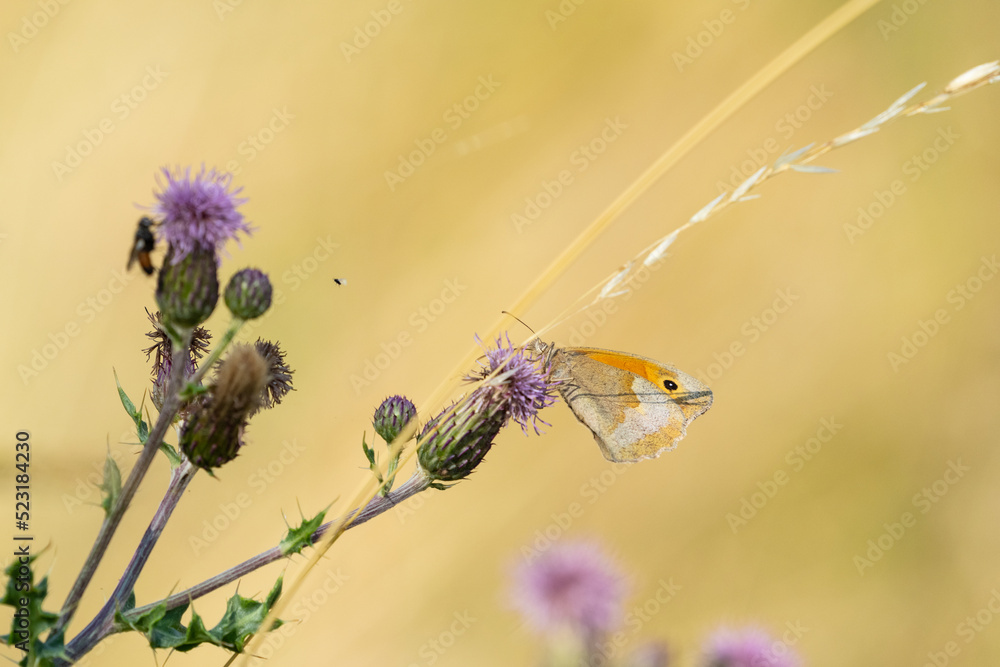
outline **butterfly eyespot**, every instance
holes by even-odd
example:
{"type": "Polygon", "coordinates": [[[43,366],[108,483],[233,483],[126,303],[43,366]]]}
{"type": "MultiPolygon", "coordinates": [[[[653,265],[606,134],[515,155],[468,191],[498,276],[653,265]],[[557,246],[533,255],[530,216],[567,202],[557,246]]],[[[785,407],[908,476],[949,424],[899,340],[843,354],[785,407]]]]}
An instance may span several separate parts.
{"type": "Polygon", "coordinates": [[[666,389],[672,391],[679,389],[677,383],[671,380],[665,380],[663,383],[666,389]]]}

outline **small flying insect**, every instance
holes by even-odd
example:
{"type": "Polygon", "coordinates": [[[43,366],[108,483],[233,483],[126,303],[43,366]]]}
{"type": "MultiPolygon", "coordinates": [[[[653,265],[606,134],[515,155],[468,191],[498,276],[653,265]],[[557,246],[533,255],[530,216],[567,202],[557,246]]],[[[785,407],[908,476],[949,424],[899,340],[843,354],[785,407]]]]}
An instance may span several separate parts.
{"type": "Polygon", "coordinates": [[[154,220],[148,217],[144,216],[139,221],[134,237],[133,247],[131,248],[126,270],[130,270],[137,259],[145,274],[152,275],[155,270],[150,257],[151,252],[155,246],[155,238],[152,232],[152,228],[155,224],[154,220]]]}
{"type": "Polygon", "coordinates": [[[341,286],[346,285],[347,282],[346,279],[336,278],[333,279],[336,284],[341,286]]]}

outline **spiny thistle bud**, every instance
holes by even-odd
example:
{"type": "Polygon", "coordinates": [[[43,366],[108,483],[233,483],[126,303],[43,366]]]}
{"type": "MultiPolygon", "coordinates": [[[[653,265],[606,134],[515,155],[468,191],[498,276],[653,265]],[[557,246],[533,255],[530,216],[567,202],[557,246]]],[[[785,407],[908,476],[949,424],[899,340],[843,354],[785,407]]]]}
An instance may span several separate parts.
{"type": "Polygon", "coordinates": [[[272,295],[272,287],[267,275],[258,269],[248,268],[240,271],[233,275],[225,290],[224,297],[226,305],[233,315],[244,320],[251,320],[259,317],[265,313],[271,305],[272,295]]]}
{"type": "Polygon", "coordinates": [[[447,409],[427,423],[418,438],[418,458],[420,466],[428,478],[435,481],[458,481],[469,475],[481,462],[492,446],[493,440],[509,417],[505,409],[499,409],[492,413],[478,405],[475,394],[473,400],[466,404],[461,403],[447,409]]]}
{"type": "Polygon", "coordinates": [[[416,417],[417,412],[413,403],[406,397],[395,395],[385,399],[375,412],[372,421],[375,430],[386,443],[392,443],[407,423],[416,417]]]}
{"type": "Polygon", "coordinates": [[[268,380],[268,363],[252,345],[236,345],[219,369],[218,374],[208,393],[198,398],[191,409],[191,415],[183,429],[180,438],[180,447],[189,460],[198,467],[208,470],[221,466],[236,457],[242,444],[242,434],[250,414],[258,405],[268,380]]]}
{"type": "Polygon", "coordinates": [[[174,250],[171,246],[159,274],[156,295],[157,303],[169,324],[190,328],[198,325],[208,319],[217,304],[219,293],[216,258],[213,252],[200,249],[190,252],[177,262],[174,250]]]}

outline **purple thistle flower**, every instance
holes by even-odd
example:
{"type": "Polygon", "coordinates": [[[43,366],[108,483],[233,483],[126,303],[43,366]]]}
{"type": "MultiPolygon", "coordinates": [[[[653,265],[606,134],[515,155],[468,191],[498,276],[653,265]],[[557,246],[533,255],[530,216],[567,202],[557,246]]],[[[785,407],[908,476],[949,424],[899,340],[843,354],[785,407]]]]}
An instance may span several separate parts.
{"type": "MultiPolygon", "coordinates": [[[[487,364],[480,363],[481,369],[476,375],[468,376],[468,380],[479,380],[485,378],[498,368],[502,369],[484,387],[494,387],[503,394],[501,398],[511,419],[520,425],[526,434],[530,422],[536,433],[540,433],[538,423],[549,425],[537,416],[538,411],[552,405],[555,400],[553,393],[556,383],[551,376],[551,368],[545,365],[543,356],[533,356],[531,352],[523,348],[515,348],[510,341],[509,335],[505,335],[506,345],[503,337],[498,337],[494,348],[485,349],[487,364]]],[[[481,340],[477,336],[476,341],[482,346],[481,340]]]]}
{"type": "Polygon", "coordinates": [[[800,663],[797,655],[782,642],[774,640],[765,632],[758,628],[746,628],[739,631],[723,627],[713,633],[705,645],[704,667],[797,667],[800,663]]]}
{"type": "Polygon", "coordinates": [[[587,542],[576,542],[564,544],[557,544],[531,561],[516,567],[512,589],[512,602],[528,624],[542,633],[554,635],[568,627],[586,637],[614,630],[620,625],[624,615],[623,604],[627,591],[625,577],[617,565],[595,544],[587,542]]]}
{"type": "Polygon", "coordinates": [[[219,172],[215,169],[206,171],[204,167],[193,177],[190,167],[172,172],[166,166],[160,170],[166,181],[160,192],[154,193],[158,202],[151,208],[161,221],[157,233],[173,250],[172,263],[178,263],[191,252],[199,249],[212,252],[216,256],[228,239],[237,239],[238,231],[250,235],[252,229],[237,208],[248,200],[237,196],[242,191],[242,187],[231,189],[232,174],[219,172]]]}

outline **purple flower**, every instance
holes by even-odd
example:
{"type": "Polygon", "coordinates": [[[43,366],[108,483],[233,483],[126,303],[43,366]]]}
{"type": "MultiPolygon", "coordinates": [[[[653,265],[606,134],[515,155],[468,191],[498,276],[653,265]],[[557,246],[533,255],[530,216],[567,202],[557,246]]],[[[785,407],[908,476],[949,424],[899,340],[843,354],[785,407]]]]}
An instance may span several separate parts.
{"type": "Polygon", "coordinates": [[[248,200],[237,196],[243,187],[231,189],[231,175],[213,170],[206,171],[204,167],[192,177],[190,167],[172,172],[166,166],[160,171],[167,181],[160,192],[154,193],[158,202],[151,208],[161,221],[158,230],[159,236],[166,241],[173,250],[172,262],[177,263],[194,250],[207,250],[216,255],[228,239],[236,239],[238,231],[250,235],[252,229],[237,208],[248,200]]]}
{"type": "Polygon", "coordinates": [[[774,640],[763,630],[751,627],[740,630],[721,628],[711,635],[705,646],[705,667],[797,667],[799,663],[798,656],[782,642],[774,640]]]}
{"type": "Polygon", "coordinates": [[[628,588],[620,568],[596,545],[588,542],[573,542],[554,546],[531,561],[522,564],[515,570],[512,591],[512,601],[527,623],[542,633],[554,635],[568,627],[586,637],[614,630],[623,619],[623,602],[628,588]]]}
{"type": "Polygon", "coordinates": [[[496,347],[484,350],[488,364],[482,364],[479,373],[466,379],[475,380],[485,378],[498,369],[502,369],[482,387],[494,387],[502,394],[500,398],[504,403],[510,417],[521,426],[526,434],[529,423],[539,433],[538,422],[549,425],[537,417],[538,411],[551,405],[555,399],[553,393],[555,382],[551,377],[551,369],[544,365],[543,356],[534,356],[523,348],[515,348],[506,335],[506,345],[503,338],[498,337],[495,343],[496,347]]]}

